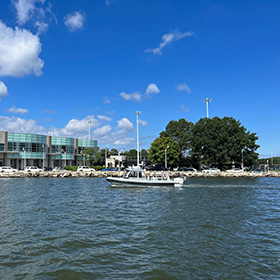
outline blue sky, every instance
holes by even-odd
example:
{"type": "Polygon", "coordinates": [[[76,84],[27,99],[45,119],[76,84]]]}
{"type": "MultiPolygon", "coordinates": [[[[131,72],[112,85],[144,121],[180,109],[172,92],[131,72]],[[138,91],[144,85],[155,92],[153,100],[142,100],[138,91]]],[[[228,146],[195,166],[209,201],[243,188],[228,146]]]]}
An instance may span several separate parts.
{"type": "Polygon", "coordinates": [[[148,149],[150,145],[171,120],[183,118],[194,123],[206,115],[205,97],[212,98],[209,108],[210,117],[233,117],[241,122],[250,131],[258,134],[259,156],[280,156],[279,96],[280,82],[280,19],[280,1],[257,1],[204,1],[163,0],[159,1],[143,0],[69,0],[65,1],[51,0],[0,0],[0,129],[12,132],[51,134],[51,128],[55,127],[54,135],[70,137],[88,138],[88,121],[91,120],[91,139],[97,139],[99,148],[136,149],[136,110],[142,112],[139,118],[140,142],[141,148],[148,149]]]}

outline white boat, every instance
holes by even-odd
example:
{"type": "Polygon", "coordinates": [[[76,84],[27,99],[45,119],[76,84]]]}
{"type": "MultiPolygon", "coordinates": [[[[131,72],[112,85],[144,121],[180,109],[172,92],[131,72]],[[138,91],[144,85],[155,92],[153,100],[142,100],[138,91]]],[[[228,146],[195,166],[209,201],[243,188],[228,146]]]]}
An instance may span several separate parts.
{"type": "Polygon", "coordinates": [[[146,176],[145,170],[140,166],[139,161],[139,140],[138,121],[138,117],[141,112],[137,110],[136,114],[137,118],[137,167],[131,167],[127,168],[125,173],[123,177],[107,177],[107,181],[111,183],[111,186],[135,187],[152,186],[163,186],[178,187],[182,186],[184,182],[184,178],[175,178],[174,180],[170,180],[168,172],[155,173],[155,175],[150,177],[151,176],[146,176]]]}
{"type": "Polygon", "coordinates": [[[123,177],[107,177],[107,181],[110,182],[112,187],[114,186],[121,187],[119,186],[126,187],[143,187],[153,186],[176,187],[180,187],[184,184],[184,180],[185,179],[181,178],[170,179],[168,172],[158,172],[156,173],[152,176],[146,176],[146,171],[142,168],[138,166],[139,167],[131,167],[127,168],[125,173],[123,177]]]}

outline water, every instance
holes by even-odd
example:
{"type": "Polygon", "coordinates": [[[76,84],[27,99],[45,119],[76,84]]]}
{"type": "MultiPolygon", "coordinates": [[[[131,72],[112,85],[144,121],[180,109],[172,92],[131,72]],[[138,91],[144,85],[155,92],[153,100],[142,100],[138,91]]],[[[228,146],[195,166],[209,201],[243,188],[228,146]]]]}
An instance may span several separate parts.
{"type": "Polygon", "coordinates": [[[176,189],[172,188],[111,188],[104,178],[29,178],[24,179],[0,179],[0,279],[7,279],[231,279],[280,279],[280,178],[198,178],[188,179],[185,187],[176,189]]]}

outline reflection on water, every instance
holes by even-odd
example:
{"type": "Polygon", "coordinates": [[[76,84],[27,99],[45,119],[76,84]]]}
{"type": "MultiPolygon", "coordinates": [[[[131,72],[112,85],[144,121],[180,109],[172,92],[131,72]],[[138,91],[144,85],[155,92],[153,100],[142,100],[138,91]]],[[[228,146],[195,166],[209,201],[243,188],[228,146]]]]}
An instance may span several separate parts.
{"type": "Polygon", "coordinates": [[[0,179],[0,278],[5,279],[279,279],[280,271],[280,213],[279,178],[192,178],[187,180],[183,188],[113,188],[102,178],[68,178],[61,179],[53,178],[0,179]]]}

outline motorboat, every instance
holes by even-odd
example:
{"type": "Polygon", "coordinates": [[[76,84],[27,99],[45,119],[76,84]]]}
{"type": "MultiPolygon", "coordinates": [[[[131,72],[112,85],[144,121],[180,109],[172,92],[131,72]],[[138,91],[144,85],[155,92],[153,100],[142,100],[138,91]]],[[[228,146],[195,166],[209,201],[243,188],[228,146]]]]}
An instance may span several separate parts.
{"type": "Polygon", "coordinates": [[[107,181],[111,183],[111,186],[135,187],[152,186],[160,186],[181,187],[183,184],[185,179],[181,178],[170,179],[168,172],[162,172],[156,173],[152,176],[146,176],[146,171],[139,163],[139,138],[138,121],[138,117],[142,111],[136,111],[137,121],[137,166],[133,166],[126,169],[123,177],[107,177],[107,181]]]}
{"type": "Polygon", "coordinates": [[[181,178],[170,179],[168,172],[158,172],[154,173],[151,177],[146,175],[146,170],[139,166],[132,166],[134,167],[129,167],[127,168],[125,173],[124,173],[123,177],[107,177],[107,181],[110,182],[112,187],[121,187],[119,186],[126,187],[143,187],[154,186],[175,187],[179,187],[183,186],[184,180],[185,179],[181,178]]]}

